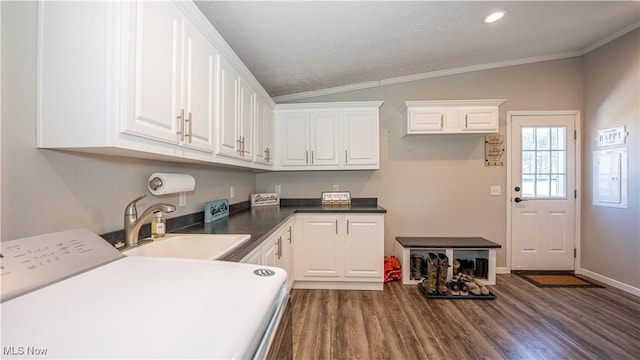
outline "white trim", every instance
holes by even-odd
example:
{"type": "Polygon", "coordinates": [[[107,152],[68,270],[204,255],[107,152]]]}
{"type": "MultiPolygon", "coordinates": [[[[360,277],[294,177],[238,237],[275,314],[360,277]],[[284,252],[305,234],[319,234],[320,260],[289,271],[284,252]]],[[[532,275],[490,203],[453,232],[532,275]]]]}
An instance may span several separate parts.
{"type": "Polygon", "coordinates": [[[640,27],[640,20],[639,20],[602,39],[587,47],[582,50],[582,55],[589,53],[594,50],[609,43],[610,42],[615,40],[640,27]]]}
{"type": "Polygon", "coordinates": [[[391,78],[348,85],[317,90],[291,94],[273,97],[273,100],[277,103],[325,95],[328,95],[369,88],[421,80],[485,70],[532,63],[562,59],[581,56],[583,52],[577,51],[569,52],[532,57],[489,63],[436,71],[391,78]]]}
{"type": "Polygon", "coordinates": [[[496,267],[496,273],[497,275],[502,274],[508,274],[512,273],[506,268],[508,267],[496,267]]]}
{"type": "Polygon", "coordinates": [[[369,108],[374,107],[378,108],[385,102],[381,101],[358,101],[354,102],[328,102],[314,103],[310,105],[309,103],[302,103],[280,104],[276,104],[275,110],[309,109],[312,108],[333,108],[338,107],[342,108],[363,107],[369,108]]]}
{"type": "Polygon", "coordinates": [[[348,85],[316,90],[273,97],[273,100],[277,103],[320,96],[324,95],[328,95],[362,89],[378,87],[380,86],[380,81],[369,81],[371,82],[366,82],[348,85]]]}
{"type": "Polygon", "coordinates": [[[579,269],[581,270],[575,272],[587,277],[588,277],[605,284],[616,288],[636,296],[640,298],[640,288],[634,287],[630,285],[621,282],[589,270],[583,269],[579,269]]]}
{"type": "Polygon", "coordinates": [[[436,71],[418,74],[391,78],[380,80],[380,85],[387,85],[439,77],[492,69],[525,64],[556,60],[581,56],[583,53],[574,51],[575,52],[570,52],[555,54],[532,57],[511,60],[488,63],[455,68],[436,71]]]}
{"type": "Polygon", "coordinates": [[[485,70],[493,69],[511,66],[527,64],[582,56],[640,27],[640,21],[637,21],[579,51],[574,51],[502,61],[488,63],[455,68],[422,73],[354,84],[323,89],[278,96],[272,98],[277,103],[314,97],[318,96],[336,94],[350,91],[421,80],[485,70]]]}
{"type": "MultiPolygon", "coordinates": [[[[579,110],[561,110],[557,111],[508,111],[506,119],[507,125],[507,158],[511,159],[512,147],[512,137],[510,136],[512,129],[512,116],[555,115],[574,115],[574,129],[576,133],[575,146],[575,190],[578,195],[575,200],[574,219],[574,244],[576,251],[576,256],[574,262],[574,271],[580,270],[581,246],[581,235],[580,231],[581,225],[581,202],[582,154],[581,129],[581,119],[579,110]]],[[[506,272],[512,271],[511,260],[511,244],[512,240],[511,233],[512,229],[511,202],[511,196],[506,196],[506,213],[507,217],[506,226],[506,244],[505,248],[506,254],[506,272]]],[[[509,194],[513,186],[512,181],[512,171],[511,160],[507,161],[507,187],[509,194]]]]}

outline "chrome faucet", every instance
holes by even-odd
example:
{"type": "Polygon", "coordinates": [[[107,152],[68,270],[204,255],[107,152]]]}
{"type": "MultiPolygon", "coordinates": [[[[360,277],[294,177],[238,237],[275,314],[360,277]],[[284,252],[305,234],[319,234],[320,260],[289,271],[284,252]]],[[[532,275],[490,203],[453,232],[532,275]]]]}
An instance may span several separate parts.
{"type": "Polygon", "coordinates": [[[125,209],[124,220],[125,242],[126,246],[138,246],[138,241],[139,231],[143,224],[157,212],[160,211],[166,213],[174,212],[177,208],[174,205],[166,203],[159,203],[151,205],[144,211],[140,217],[137,216],[137,212],[136,203],[147,195],[143,194],[129,203],[125,209]]]}

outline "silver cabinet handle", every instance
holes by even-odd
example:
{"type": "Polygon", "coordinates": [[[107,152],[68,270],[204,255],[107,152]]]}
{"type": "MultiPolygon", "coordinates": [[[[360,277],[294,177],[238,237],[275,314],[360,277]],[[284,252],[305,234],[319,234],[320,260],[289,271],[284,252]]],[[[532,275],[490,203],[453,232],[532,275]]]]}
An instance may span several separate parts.
{"type": "Polygon", "coordinates": [[[288,240],[291,245],[292,242],[292,228],[290,227],[289,226],[288,231],[289,235],[288,240]]]}
{"type": "Polygon", "coordinates": [[[345,164],[348,164],[348,153],[346,149],[345,150],[345,164]]]}
{"type": "Polygon", "coordinates": [[[188,142],[191,143],[192,141],[192,114],[193,113],[189,112],[187,118],[185,119],[185,123],[187,123],[187,127],[186,125],[187,130],[187,134],[185,135],[188,139],[188,142]]]}
{"type": "Polygon", "coordinates": [[[181,109],[180,111],[180,115],[177,116],[178,121],[179,129],[176,134],[180,136],[180,141],[184,141],[184,136],[185,138],[184,131],[184,109],[181,109]]]}
{"type": "Polygon", "coordinates": [[[308,151],[309,150],[305,151],[305,163],[308,164],[309,164],[308,157],[308,151]]]}
{"type": "Polygon", "coordinates": [[[349,235],[350,221],[351,220],[347,220],[347,229],[346,227],[347,231],[347,235],[349,235]]]}
{"type": "Polygon", "coordinates": [[[336,224],[336,234],[338,234],[338,222],[337,218],[335,222],[336,224]]]}
{"type": "Polygon", "coordinates": [[[314,164],[314,152],[312,149],[311,154],[311,164],[314,164]]]}
{"type": "Polygon", "coordinates": [[[440,124],[441,130],[444,126],[443,127],[444,118],[444,114],[441,114],[441,126],[440,124]]]}
{"type": "Polygon", "coordinates": [[[468,128],[468,114],[465,114],[465,128],[468,128]]]}

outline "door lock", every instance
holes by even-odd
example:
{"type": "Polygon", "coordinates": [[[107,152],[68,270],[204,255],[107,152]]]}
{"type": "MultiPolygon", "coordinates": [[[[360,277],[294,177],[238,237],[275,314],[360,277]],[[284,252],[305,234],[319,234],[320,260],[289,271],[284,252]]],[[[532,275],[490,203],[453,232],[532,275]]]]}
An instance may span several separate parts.
{"type": "Polygon", "coordinates": [[[514,189],[514,191],[518,192],[522,189],[518,186],[516,186],[514,189]]]}
{"type": "Polygon", "coordinates": [[[519,198],[521,197],[517,197],[513,200],[517,203],[519,203],[525,201],[529,201],[527,200],[519,198]]]}

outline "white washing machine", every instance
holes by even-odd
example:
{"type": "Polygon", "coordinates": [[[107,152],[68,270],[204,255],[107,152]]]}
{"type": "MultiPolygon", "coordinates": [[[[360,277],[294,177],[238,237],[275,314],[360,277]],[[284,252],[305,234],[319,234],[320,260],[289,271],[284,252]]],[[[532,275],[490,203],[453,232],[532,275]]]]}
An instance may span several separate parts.
{"type": "Polygon", "coordinates": [[[164,258],[126,257],[97,235],[85,228],[2,242],[1,247],[1,358],[77,359],[102,358],[155,358],[259,359],[265,357],[287,302],[286,272],[282,269],[228,262],[164,258]]]}

